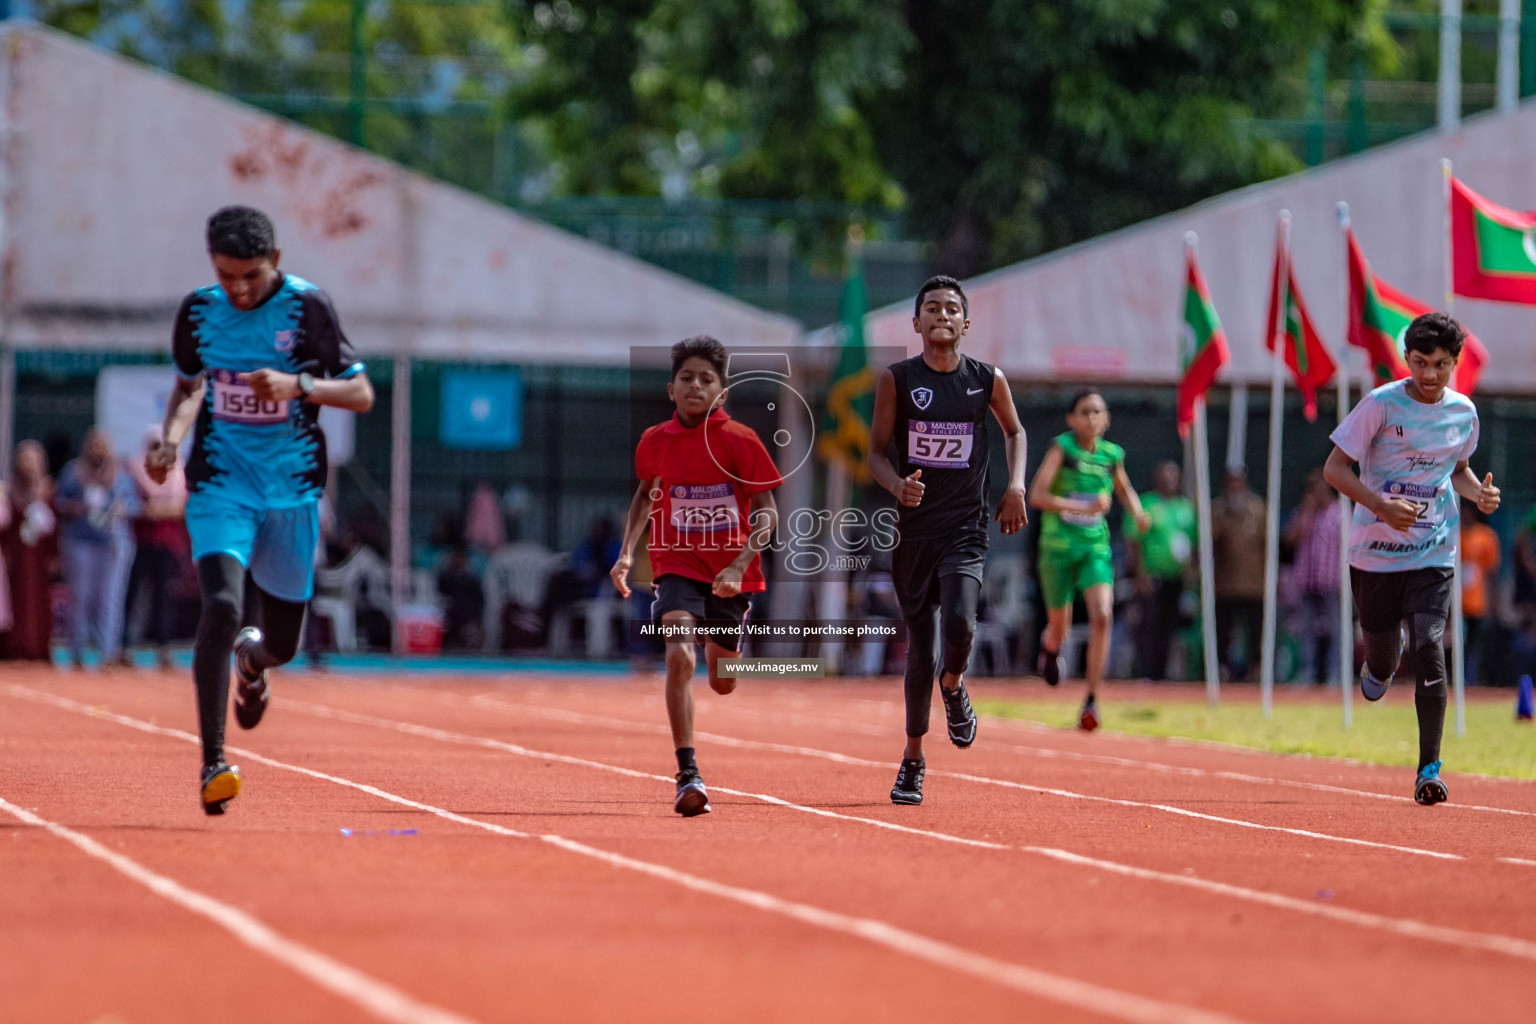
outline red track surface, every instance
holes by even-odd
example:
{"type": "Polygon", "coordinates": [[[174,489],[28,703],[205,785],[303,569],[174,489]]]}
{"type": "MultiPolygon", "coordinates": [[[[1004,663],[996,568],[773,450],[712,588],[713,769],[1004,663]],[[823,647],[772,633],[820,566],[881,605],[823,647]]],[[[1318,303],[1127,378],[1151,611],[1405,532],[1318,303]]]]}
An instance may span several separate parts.
{"type": "Polygon", "coordinates": [[[1533,1020],[1536,1005],[1536,784],[1450,776],[1453,803],[1426,810],[1403,798],[1412,780],[1400,770],[1107,735],[1084,736],[984,718],[976,748],[958,752],[931,735],[926,804],[914,809],[888,803],[903,722],[897,683],[749,684],[725,699],[697,687],[700,760],[715,813],[684,821],[670,811],[672,765],[658,680],[470,679],[397,682],[282,676],[261,729],[229,736],[247,788],[224,818],[207,819],[196,806],[193,692],[186,677],[7,671],[0,683],[0,800],[0,829],[0,1021],[687,1021],[1182,1020],[1435,1022],[1533,1020]],[[224,924],[187,909],[188,891],[211,897],[224,924]],[[341,830],[417,830],[415,835],[344,835],[341,830]],[[89,854],[65,836],[96,841],[89,854]]]}

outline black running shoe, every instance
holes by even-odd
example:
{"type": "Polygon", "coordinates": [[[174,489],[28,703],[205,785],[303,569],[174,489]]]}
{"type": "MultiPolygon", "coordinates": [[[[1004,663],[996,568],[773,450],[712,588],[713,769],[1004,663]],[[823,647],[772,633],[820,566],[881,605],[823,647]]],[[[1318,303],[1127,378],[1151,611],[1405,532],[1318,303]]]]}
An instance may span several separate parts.
{"type": "Polygon", "coordinates": [[[1378,680],[1373,674],[1368,667],[1362,669],[1360,679],[1360,685],[1363,697],[1369,701],[1378,701],[1385,695],[1394,677],[1390,676],[1385,680],[1378,680]]]}
{"type": "Polygon", "coordinates": [[[1418,804],[1429,806],[1448,800],[1448,788],[1439,776],[1442,761],[1435,761],[1418,770],[1413,797],[1418,804]]]}
{"type": "Polygon", "coordinates": [[[679,772],[675,777],[677,786],[674,810],[685,818],[709,813],[711,809],[705,786],[697,770],[679,772]]]}
{"type": "Polygon", "coordinates": [[[965,749],[974,743],[977,730],[977,720],[964,684],[963,680],[952,690],[940,685],[940,690],[945,708],[948,734],[951,741],[957,748],[965,749]]]}
{"type": "Polygon", "coordinates": [[[1078,729],[1087,732],[1095,731],[1100,725],[1100,715],[1095,701],[1089,698],[1080,710],[1078,722],[1078,729]]]}
{"type": "Polygon", "coordinates": [[[1060,681],[1060,652],[1051,652],[1041,647],[1039,659],[1039,673],[1050,687],[1058,686],[1060,681]]]}
{"type": "Polygon", "coordinates": [[[214,764],[204,768],[200,777],[200,793],[203,810],[209,815],[221,815],[225,813],[225,805],[241,792],[241,778],[239,769],[220,760],[214,764]]]}
{"type": "Polygon", "coordinates": [[[234,710],[237,722],[242,729],[254,729],[261,721],[269,701],[269,691],[265,671],[252,672],[247,664],[246,653],[252,646],[262,643],[263,635],[257,627],[247,626],[237,634],[234,649],[234,659],[237,682],[234,710]]]}
{"type": "Polygon", "coordinates": [[[923,800],[922,788],[925,772],[925,760],[904,758],[901,762],[896,782],[890,794],[892,802],[896,804],[911,805],[921,804],[923,800]]]}

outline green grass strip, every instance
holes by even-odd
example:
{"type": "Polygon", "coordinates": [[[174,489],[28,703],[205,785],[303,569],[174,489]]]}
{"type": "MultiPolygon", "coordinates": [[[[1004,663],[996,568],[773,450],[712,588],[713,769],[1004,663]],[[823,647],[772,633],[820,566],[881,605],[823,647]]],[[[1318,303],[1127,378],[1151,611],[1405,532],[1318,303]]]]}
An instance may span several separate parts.
{"type": "MultiPolygon", "coordinates": [[[[1377,705],[1355,700],[1353,728],[1345,730],[1338,702],[1287,702],[1285,693],[1277,693],[1272,715],[1267,721],[1254,700],[1228,700],[1213,712],[1204,702],[1177,698],[1152,700],[1111,692],[1100,697],[1103,729],[1122,733],[1210,741],[1279,753],[1337,757],[1411,769],[1417,764],[1417,722],[1411,696],[1393,693],[1377,705]]],[[[1454,736],[1454,708],[1448,708],[1442,755],[1446,770],[1536,780],[1536,726],[1514,722],[1514,694],[1507,701],[1469,700],[1466,707],[1466,736],[1454,736]]],[[[980,714],[1031,721],[1067,730],[1075,726],[1078,707],[1076,700],[1047,697],[1036,699],[973,698],[980,714]]]]}

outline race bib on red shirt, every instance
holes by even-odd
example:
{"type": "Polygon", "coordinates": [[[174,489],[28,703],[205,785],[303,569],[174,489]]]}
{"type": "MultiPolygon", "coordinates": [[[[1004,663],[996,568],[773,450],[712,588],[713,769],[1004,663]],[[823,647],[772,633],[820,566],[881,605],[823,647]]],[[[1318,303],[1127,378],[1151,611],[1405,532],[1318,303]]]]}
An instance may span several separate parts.
{"type": "Polygon", "coordinates": [[[682,533],[704,533],[734,529],[739,523],[739,512],[733,486],[729,482],[709,485],[673,485],[669,488],[670,504],[670,518],[673,528],[682,533]]]}

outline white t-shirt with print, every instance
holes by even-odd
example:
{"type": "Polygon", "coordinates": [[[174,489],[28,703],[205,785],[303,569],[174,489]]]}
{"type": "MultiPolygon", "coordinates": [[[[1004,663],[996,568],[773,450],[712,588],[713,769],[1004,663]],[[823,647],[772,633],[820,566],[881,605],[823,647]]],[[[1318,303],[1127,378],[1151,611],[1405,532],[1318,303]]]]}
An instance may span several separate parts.
{"type": "Polygon", "coordinates": [[[1479,422],[1475,406],[1467,396],[1446,388],[1439,403],[1427,404],[1408,396],[1406,379],[1383,385],[1366,396],[1330,436],[1333,443],[1359,464],[1361,481],[1374,493],[1411,502],[1420,508],[1418,521],[1406,531],[1394,529],[1363,506],[1355,505],[1350,537],[1349,560],[1352,567],[1375,572],[1397,572],[1430,567],[1452,567],[1459,527],[1459,503],[1449,481],[1458,462],[1471,458],[1479,439],[1479,422]]]}

